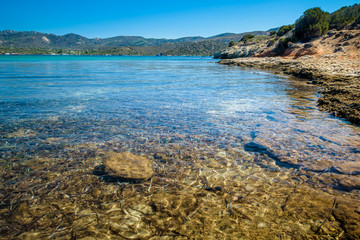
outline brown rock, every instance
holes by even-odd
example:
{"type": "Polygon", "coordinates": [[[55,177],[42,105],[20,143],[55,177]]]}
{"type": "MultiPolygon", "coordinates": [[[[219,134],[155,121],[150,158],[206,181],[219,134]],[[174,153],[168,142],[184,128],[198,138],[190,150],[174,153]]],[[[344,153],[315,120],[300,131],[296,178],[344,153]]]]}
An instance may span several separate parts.
{"type": "Polygon", "coordinates": [[[342,173],[340,174],[353,175],[360,175],[360,161],[343,161],[345,162],[341,162],[334,165],[333,167],[336,171],[342,173]]]}
{"type": "Polygon", "coordinates": [[[359,239],[360,233],[360,214],[356,212],[358,210],[356,210],[358,202],[347,201],[344,199],[340,199],[333,211],[333,215],[338,222],[340,222],[341,226],[345,230],[345,234],[344,239],[359,239]]]}
{"type": "Polygon", "coordinates": [[[101,168],[97,167],[94,172],[96,171],[97,175],[105,175],[105,178],[112,180],[112,181],[116,180],[123,181],[135,181],[135,182],[148,180],[154,173],[152,168],[152,164],[150,160],[144,157],[132,154],[127,152],[121,153],[111,153],[105,163],[101,168]]]}
{"type": "Polygon", "coordinates": [[[323,87],[322,95],[318,101],[318,105],[321,110],[329,111],[335,116],[344,118],[355,124],[360,124],[360,80],[360,62],[358,58],[341,58],[335,54],[320,55],[315,57],[310,55],[302,56],[303,52],[298,51],[295,59],[290,58],[258,57],[252,57],[220,60],[220,64],[262,69],[308,79],[313,83],[323,87]]]}

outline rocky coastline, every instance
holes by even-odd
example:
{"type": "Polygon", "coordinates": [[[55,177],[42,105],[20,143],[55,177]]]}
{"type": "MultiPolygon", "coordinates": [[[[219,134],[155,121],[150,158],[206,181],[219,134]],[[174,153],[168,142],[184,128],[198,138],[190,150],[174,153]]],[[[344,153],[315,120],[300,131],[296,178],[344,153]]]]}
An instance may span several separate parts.
{"type": "Polygon", "coordinates": [[[323,56],[313,55],[305,55],[297,58],[291,57],[268,57],[260,56],[240,58],[224,59],[219,62],[220,64],[250,68],[260,69],[270,71],[276,74],[283,74],[305,79],[310,83],[318,85],[321,89],[321,96],[318,101],[319,109],[332,113],[334,116],[343,118],[356,125],[360,125],[360,59],[356,57],[343,57],[336,54],[321,55],[323,56]]]}

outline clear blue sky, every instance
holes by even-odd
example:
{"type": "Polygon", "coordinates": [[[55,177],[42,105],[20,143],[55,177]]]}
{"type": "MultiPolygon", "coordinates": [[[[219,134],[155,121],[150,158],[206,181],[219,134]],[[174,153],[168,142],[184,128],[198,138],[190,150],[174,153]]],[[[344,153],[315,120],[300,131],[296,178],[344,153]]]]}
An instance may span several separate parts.
{"type": "Polygon", "coordinates": [[[226,32],[238,33],[256,30],[267,30],[271,28],[294,23],[302,14],[307,9],[314,7],[320,7],[326,11],[332,12],[343,6],[352,5],[360,1],[342,0],[252,0],[247,1],[237,0],[182,0],[178,1],[164,0],[107,0],[89,1],[65,0],[60,1],[46,0],[6,0],[1,3],[0,30],[10,29],[20,31],[37,31],[62,35],[68,33],[76,33],[91,38],[97,37],[101,38],[124,35],[129,36],[139,36],[161,38],[176,38],[188,36],[202,36],[206,37],[226,32]]]}

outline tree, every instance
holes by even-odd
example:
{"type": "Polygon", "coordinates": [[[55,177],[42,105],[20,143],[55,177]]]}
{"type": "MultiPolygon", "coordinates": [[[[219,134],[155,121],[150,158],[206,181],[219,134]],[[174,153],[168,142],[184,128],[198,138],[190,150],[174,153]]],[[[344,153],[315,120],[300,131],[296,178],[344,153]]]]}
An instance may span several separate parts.
{"type": "Polygon", "coordinates": [[[330,15],[330,28],[339,30],[345,27],[350,25],[356,21],[356,19],[360,17],[360,4],[355,4],[352,6],[346,7],[342,7],[342,8],[334,12],[330,15]]]}
{"type": "Polygon", "coordinates": [[[305,11],[303,16],[296,22],[295,29],[295,37],[299,40],[303,42],[306,42],[323,35],[326,34],[329,28],[329,13],[323,11],[318,7],[315,8],[309,9],[305,11]]]}

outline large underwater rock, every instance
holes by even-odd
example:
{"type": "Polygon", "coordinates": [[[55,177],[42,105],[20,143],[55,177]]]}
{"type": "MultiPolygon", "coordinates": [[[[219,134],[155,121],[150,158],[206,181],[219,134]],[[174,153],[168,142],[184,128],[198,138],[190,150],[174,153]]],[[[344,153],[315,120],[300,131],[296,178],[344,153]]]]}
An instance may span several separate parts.
{"type": "Polygon", "coordinates": [[[148,159],[142,156],[136,155],[126,152],[120,153],[111,153],[103,165],[97,166],[94,171],[95,175],[101,175],[105,180],[114,181],[125,181],[134,182],[145,181],[152,177],[154,171],[152,167],[152,162],[148,159]]]}

